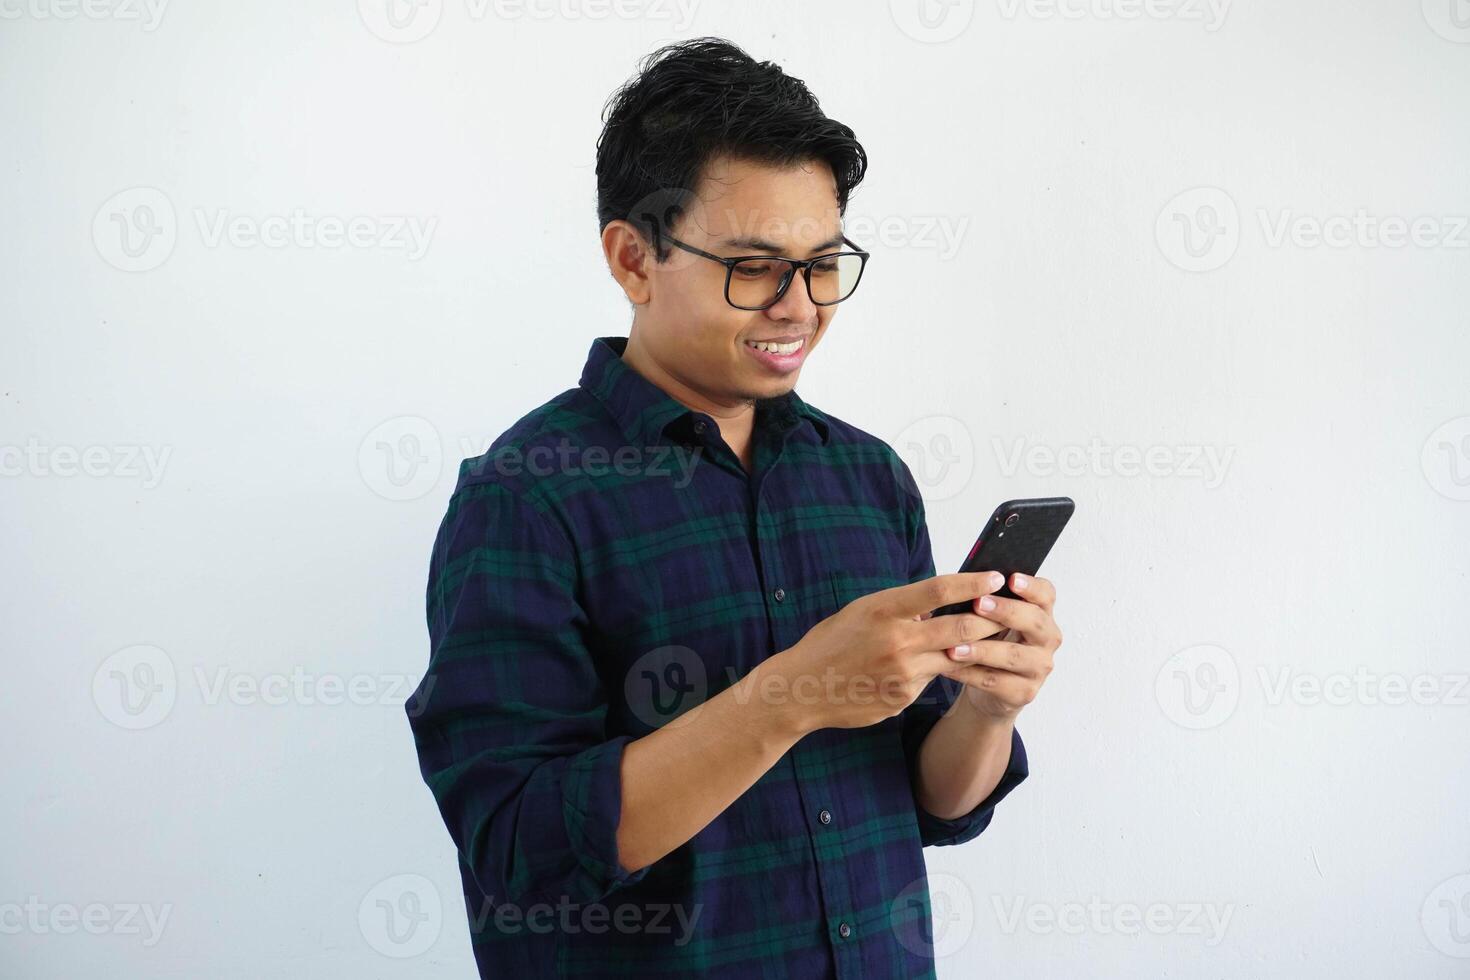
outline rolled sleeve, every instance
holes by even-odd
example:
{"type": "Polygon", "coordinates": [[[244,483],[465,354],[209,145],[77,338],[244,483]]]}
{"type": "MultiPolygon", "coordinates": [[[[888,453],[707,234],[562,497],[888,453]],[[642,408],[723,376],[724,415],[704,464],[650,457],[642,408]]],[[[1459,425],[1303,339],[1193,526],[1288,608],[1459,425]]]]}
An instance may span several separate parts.
{"type": "MultiPolygon", "coordinates": [[[[991,823],[996,805],[1027,777],[1029,769],[1025,748],[1018,729],[1013,728],[1009,762],[994,790],[969,812],[951,820],[942,819],[925,810],[916,797],[914,804],[922,846],[945,846],[965,843],[982,833],[991,823]]],[[[926,736],[952,703],[961,684],[943,677],[936,677],[917,701],[904,710],[902,733],[904,752],[912,782],[917,777],[919,751],[926,736]]]]}
{"type": "Polygon", "coordinates": [[[451,499],[433,548],[426,599],[431,649],[426,674],[405,706],[423,774],[463,862],[484,893],[511,902],[593,902],[645,876],[647,867],[631,873],[619,863],[616,834],[621,812],[621,758],[630,736],[606,737],[608,700],[586,641],[588,623],[577,597],[576,553],[560,524],[515,487],[494,480],[460,486],[451,499]]]}
{"type": "MultiPolygon", "coordinates": [[[[1029,768],[1025,747],[1018,729],[1013,729],[1009,763],[995,789],[971,811],[951,820],[942,819],[925,810],[915,795],[914,805],[922,846],[942,846],[962,844],[978,836],[992,822],[995,806],[1028,776],[1029,768]]],[[[930,731],[951,706],[964,686],[958,681],[937,675],[916,700],[901,712],[901,736],[911,787],[919,771],[918,761],[920,748],[930,731]]],[[[909,581],[916,582],[935,576],[935,571],[923,500],[907,466],[899,459],[899,476],[907,503],[906,520],[910,556],[909,581]]]]}

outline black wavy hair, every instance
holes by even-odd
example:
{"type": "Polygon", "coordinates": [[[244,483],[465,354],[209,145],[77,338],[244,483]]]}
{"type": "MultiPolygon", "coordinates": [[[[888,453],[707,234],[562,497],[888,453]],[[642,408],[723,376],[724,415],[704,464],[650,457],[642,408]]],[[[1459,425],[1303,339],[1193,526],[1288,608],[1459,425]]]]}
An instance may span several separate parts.
{"type": "Polygon", "coordinates": [[[661,47],[642,59],[637,74],[610,96],[602,115],[604,126],[597,143],[596,166],[599,232],[612,220],[628,220],[650,241],[660,262],[667,258],[668,248],[659,239],[660,231],[674,225],[709,160],[722,155],[780,167],[819,159],[829,165],[835,177],[839,215],[845,213],[849,196],[866,172],[866,154],[851,128],[826,116],[804,82],[786,74],[773,61],[758,62],[734,43],[719,37],[699,37],[661,47]]]}

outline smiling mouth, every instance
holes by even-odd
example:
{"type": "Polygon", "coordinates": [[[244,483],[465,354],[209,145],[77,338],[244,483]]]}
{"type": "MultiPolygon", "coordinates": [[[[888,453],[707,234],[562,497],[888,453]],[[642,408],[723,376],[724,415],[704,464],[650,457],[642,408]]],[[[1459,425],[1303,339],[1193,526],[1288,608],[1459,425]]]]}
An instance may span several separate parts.
{"type": "Polygon", "coordinates": [[[790,355],[803,349],[807,339],[802,336],[787,340],[779,339],[768,341],[745,341],[746,345],[754,349],[781,355],[790,355]]]}

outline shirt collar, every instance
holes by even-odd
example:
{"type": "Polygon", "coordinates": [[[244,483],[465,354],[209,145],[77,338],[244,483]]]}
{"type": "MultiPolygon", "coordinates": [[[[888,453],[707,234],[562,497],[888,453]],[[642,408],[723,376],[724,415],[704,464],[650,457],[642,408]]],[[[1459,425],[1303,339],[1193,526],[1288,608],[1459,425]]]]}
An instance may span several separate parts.
{"type": "MultiPolygon", "coordinates": [[[[622,361],[628,337],[613,336],[594,338],[579,383],[600,401],[612,416],[631,446],[650,446],[656,444],[671,424],[691,416],[712,420],[708,415],[690,410],[622,361]]],[[[812,424],[823,445],[829,441],[829,427],[824,417],[800,398],[794,389],[778,397],[757,401],[757,422],[788,434],[805,418],[812,424]]]]}

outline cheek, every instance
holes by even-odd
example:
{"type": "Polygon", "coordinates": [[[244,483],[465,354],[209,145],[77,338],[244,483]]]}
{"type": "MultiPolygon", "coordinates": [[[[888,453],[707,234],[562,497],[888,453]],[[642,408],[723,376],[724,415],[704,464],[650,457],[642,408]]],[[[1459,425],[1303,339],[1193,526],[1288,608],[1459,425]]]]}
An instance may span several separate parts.
{"type": "Polygon", "coordinates": [[[812,342],[813,350],[824,339],[827,328],[831,321],[834,313],[829,309],[820,309],[818,316],[818,323],[816,332],[812,342]]]}

